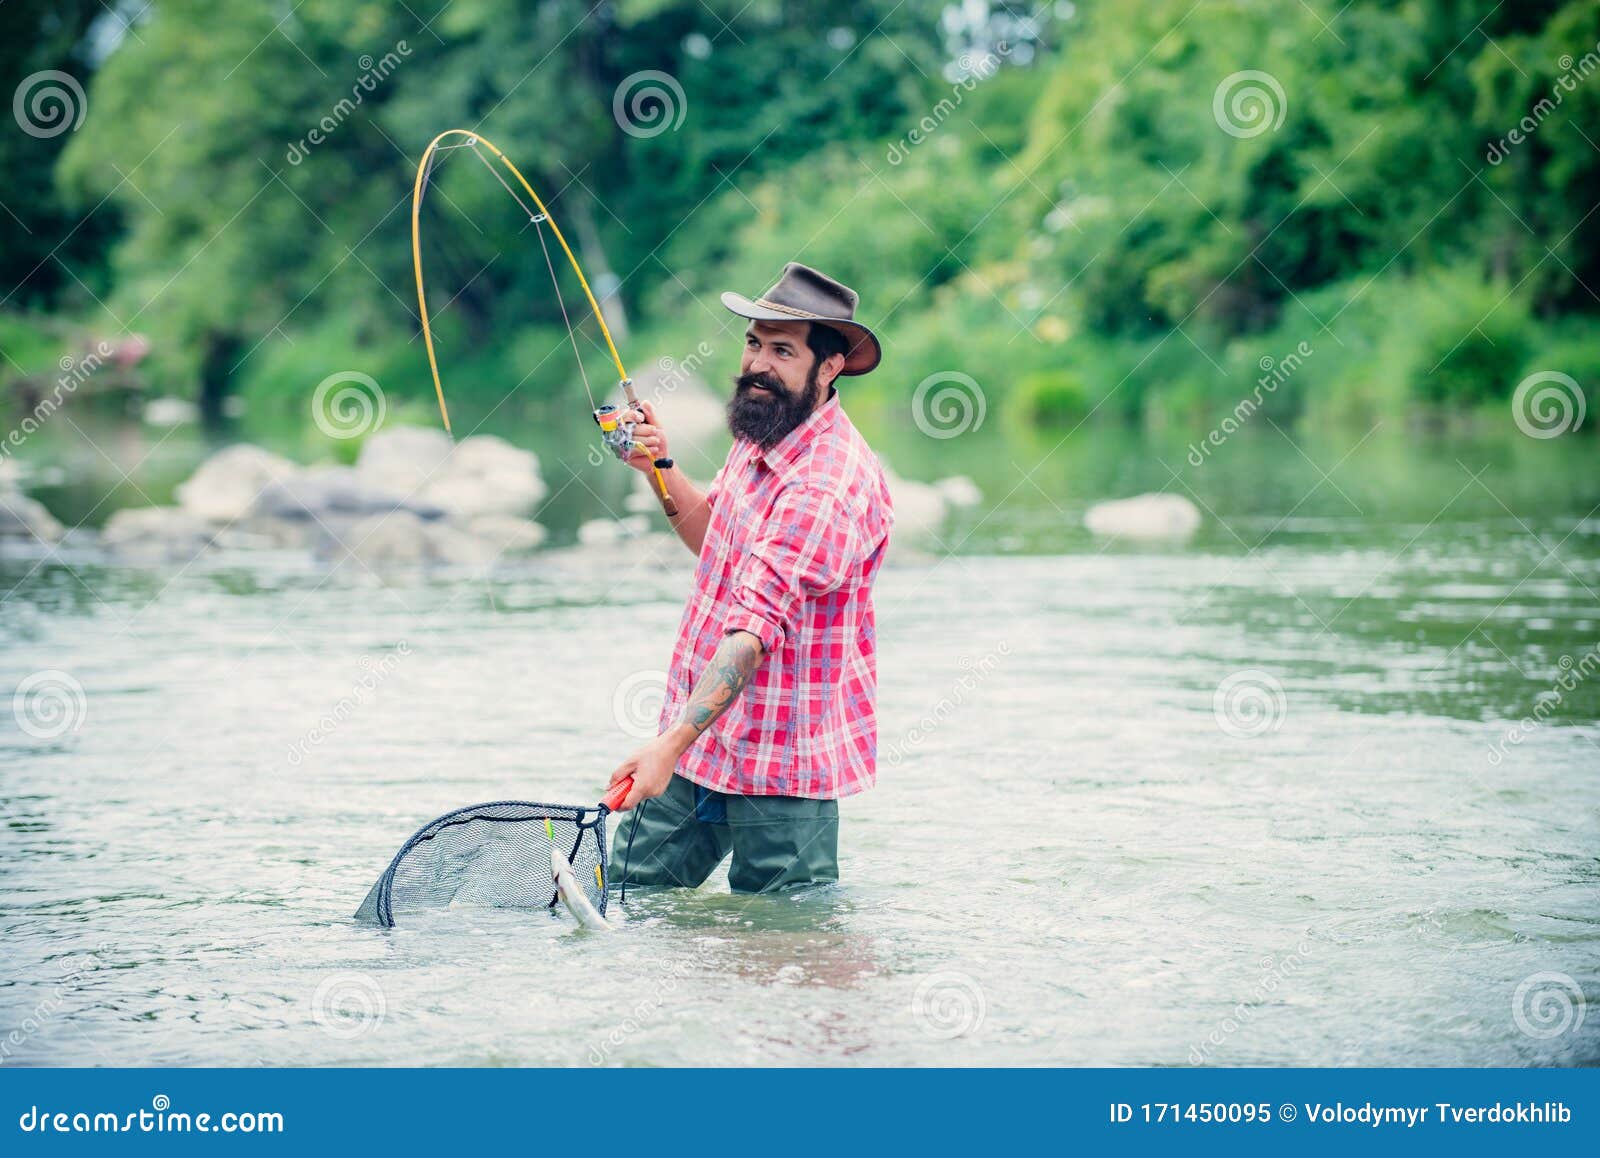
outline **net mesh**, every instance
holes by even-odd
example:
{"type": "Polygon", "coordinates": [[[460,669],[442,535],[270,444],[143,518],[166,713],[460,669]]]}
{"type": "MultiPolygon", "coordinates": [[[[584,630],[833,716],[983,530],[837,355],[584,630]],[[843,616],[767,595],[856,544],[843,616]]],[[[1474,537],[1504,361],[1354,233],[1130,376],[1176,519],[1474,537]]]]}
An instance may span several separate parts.
{"type": "Polygon", "coordinates": [[[558,902],[550,867],[551,832],[593,905],[604,915],[606,908],[605,874],[607,867],[604,810],[520,801],[498,801],[456,810],[428,823],[407,841],[368,893],[355,919],[391,928],[398,914],[455,907],[547,909],[558,902]]]}

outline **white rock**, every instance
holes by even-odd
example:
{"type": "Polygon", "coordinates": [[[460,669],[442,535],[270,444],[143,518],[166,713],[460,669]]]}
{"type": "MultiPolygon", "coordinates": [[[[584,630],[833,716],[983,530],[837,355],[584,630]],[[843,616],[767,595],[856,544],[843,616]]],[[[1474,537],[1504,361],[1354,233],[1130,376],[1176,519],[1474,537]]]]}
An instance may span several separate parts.
{"type": "Polygon", "coordinates": [[[1126,499],[1097,504],[1091,507],[1084,516],[1085,526],[1096,535],[1144,540],[1184,540],[1193,535],[1201,523],[1200,511],[1191,501],[1181,495],[1150,493],[1126,499]]]}
{"type": "Polygon", "coordinates": [[[251,519],[270,518],[304,520],[375,514],[405,506],[424,518],[437,518],[444,514],[443,508],[413,500],[408,502],[401,493],[374,485],[351,467],[322,466],[308,469],[290,478],[271,483],[264,487],[249,511],[251,519]]]}
{"type": "Polygon", "coordinates": [[[452,450],[451,438],[442,431],[417,427],[396,426],[383,429],[368,437],[363,444],[356,469],[367,484],[405,496],[416,494],[438,474],[452,450]]]}
{"type": "Polygon", "coordinates": [[[36,540],[46,543],[54,543],[61,539],[65,529],[41,503],[17,491],[0,488],[0,539],[36,540]]]}
{"type": "Polygon", "coordinates": [[[270,484],[291,478],[301,469],[287,459],[250,444],[239,444],[221,450],[207,459],[188,480],[178,486],[176,492],[180,507],[189,516],[215,522],[228,522],[243,516],[250,508],[261,491],[270,484]]]}
{"type": "Polygon", "coordinates": [[[949,502],[936,486],[904,479],[897,475],[885,464],[884,468],[894,508],[894,535],[902,540],[928,540],[936,535],[946,516],[949,502]]]}
{"type": "Polygon", "coordinates": [[[481,515],[471,520],[466,527],[468,533],[491,544],[497,553],[512,554],[526,553],[537,549],[545,540],[547,533],[545,528],[536,522],[507,515],[481,515]]]}
{"type": "Polygon", "coordinates": [[[355,470],[366,485],[395,494],[408,503],[431,504],[463,518],[487,514],[527,515],[548,493],[541,476],[537,456],[494,436],[473,436],[453,445],[444,432],[399,426],[375,434],[365,444],[355,470]]]}
{"type": "MultiPolygon", "coordinates": [[[[683,458],[694,452],[704,452],[713,441],[727,436],[726,395],[719,396],[696,374],[686,373],[677,362],[662,368],[654,365],[635,377],[635,392],[643,400],[651,402],[668,437],[671,450],[675,457],[683,458]]],[[[703,363],[695,368],[702,373],[714,372],[718,367],[703,363]]],[[[736,369],[738,354],[733,353],[727,367],[729,373],[736,369]]]]}
{"type": "Polygon", "coordinates": [[[148,400],[144,405],[142,411],[143,421],[150,425],[160,427],[172,427],[194,423],[198,418],[198,410],[195,404],[185,399],[170,397],[157,397],[148,400]]]}
{"type": "Polygon", "coordinates": [[[953,476],[938,481],[933,485],[951,506],[963,508],[977,506],[982,500],[982,492],[974,481],[969,476],[953,476]]]}
{"type": "Polygon", "coordinates": [[[148,507],[119,510],[112,515],[101,532],[101,543],[121,558],[154,562],[188,562],[211,545],[217,528],[209,521],[177,507],[148,507]]]}
{"type": "Polygon", "coordinates": [[[442,522],[424,520],[411,511],[401,509],[361,520],[351,525],[341,538],[324,544],[319,550],[320,555],[341,560],[352,559],[370,567],[405,566],[424,564],[455,565],[475,565],[492,561],[499,552],[495,544],[442,522]]]}
{"type": "Polygon", "coordinates": [[[588,521],[580,526],[578,532],[578,543],[590,546],[616,543],[645,534],[650,530],[650,520],[642,514],[633,514],[621,519],[597,519],[588,521]]]}

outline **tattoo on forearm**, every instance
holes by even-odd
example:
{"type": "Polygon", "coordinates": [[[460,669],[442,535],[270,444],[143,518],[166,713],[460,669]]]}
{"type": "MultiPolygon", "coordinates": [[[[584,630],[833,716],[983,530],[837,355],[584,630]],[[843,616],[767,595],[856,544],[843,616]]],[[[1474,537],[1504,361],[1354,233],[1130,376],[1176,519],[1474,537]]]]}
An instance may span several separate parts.
{"type": "Polygon", "coordinates": [[[728,634],[723,640],[691,694],[682,721],[691,725],[697,735],[703,733],[733,702],[756,672],[762,657],[762,649],[758,640],[749,633],[740,631],[728,634]]]}

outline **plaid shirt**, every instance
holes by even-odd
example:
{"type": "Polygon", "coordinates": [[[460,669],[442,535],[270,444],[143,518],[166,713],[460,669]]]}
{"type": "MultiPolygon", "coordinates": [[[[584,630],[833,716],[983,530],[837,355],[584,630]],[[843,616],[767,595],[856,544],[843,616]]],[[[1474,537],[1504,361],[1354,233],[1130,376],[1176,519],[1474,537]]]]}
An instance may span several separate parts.
{"type": "Polygon", "coordinates": [[[678,761],[677,773],[713,791],[833,799],[861,792],[874,784],[877,748],[875,626],[871,587],[884,555],[893,518],[885,472],[834,396],[777,445],[765,451],[746,439],[737,440],[705,496],[713,509],[671,663],[661,729],[680,719],[692,690],[726,633],[740,629],[758,636],[766,655],[745,690],[678,761]]]}

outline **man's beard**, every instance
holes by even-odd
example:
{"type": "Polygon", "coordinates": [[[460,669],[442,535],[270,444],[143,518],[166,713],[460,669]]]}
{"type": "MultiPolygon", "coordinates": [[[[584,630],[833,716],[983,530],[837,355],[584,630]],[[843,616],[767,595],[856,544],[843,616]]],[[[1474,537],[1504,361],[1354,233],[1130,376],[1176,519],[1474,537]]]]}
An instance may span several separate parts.
{"type": "Polygon", "coordinates": [[[798,395],[791,395],[772,374],[766,373],[751,373],[734,376],[736,390],[726,409],[729,430],[735,437],[748,439],[765,450],[775,445],[805,421],[811,415],[822,388],[817,379],[817,366],[813,365],[807,376],[805,387],[798,395]],[[768,387],[769,393],[756,392],[757,385],[768,387]]]}

